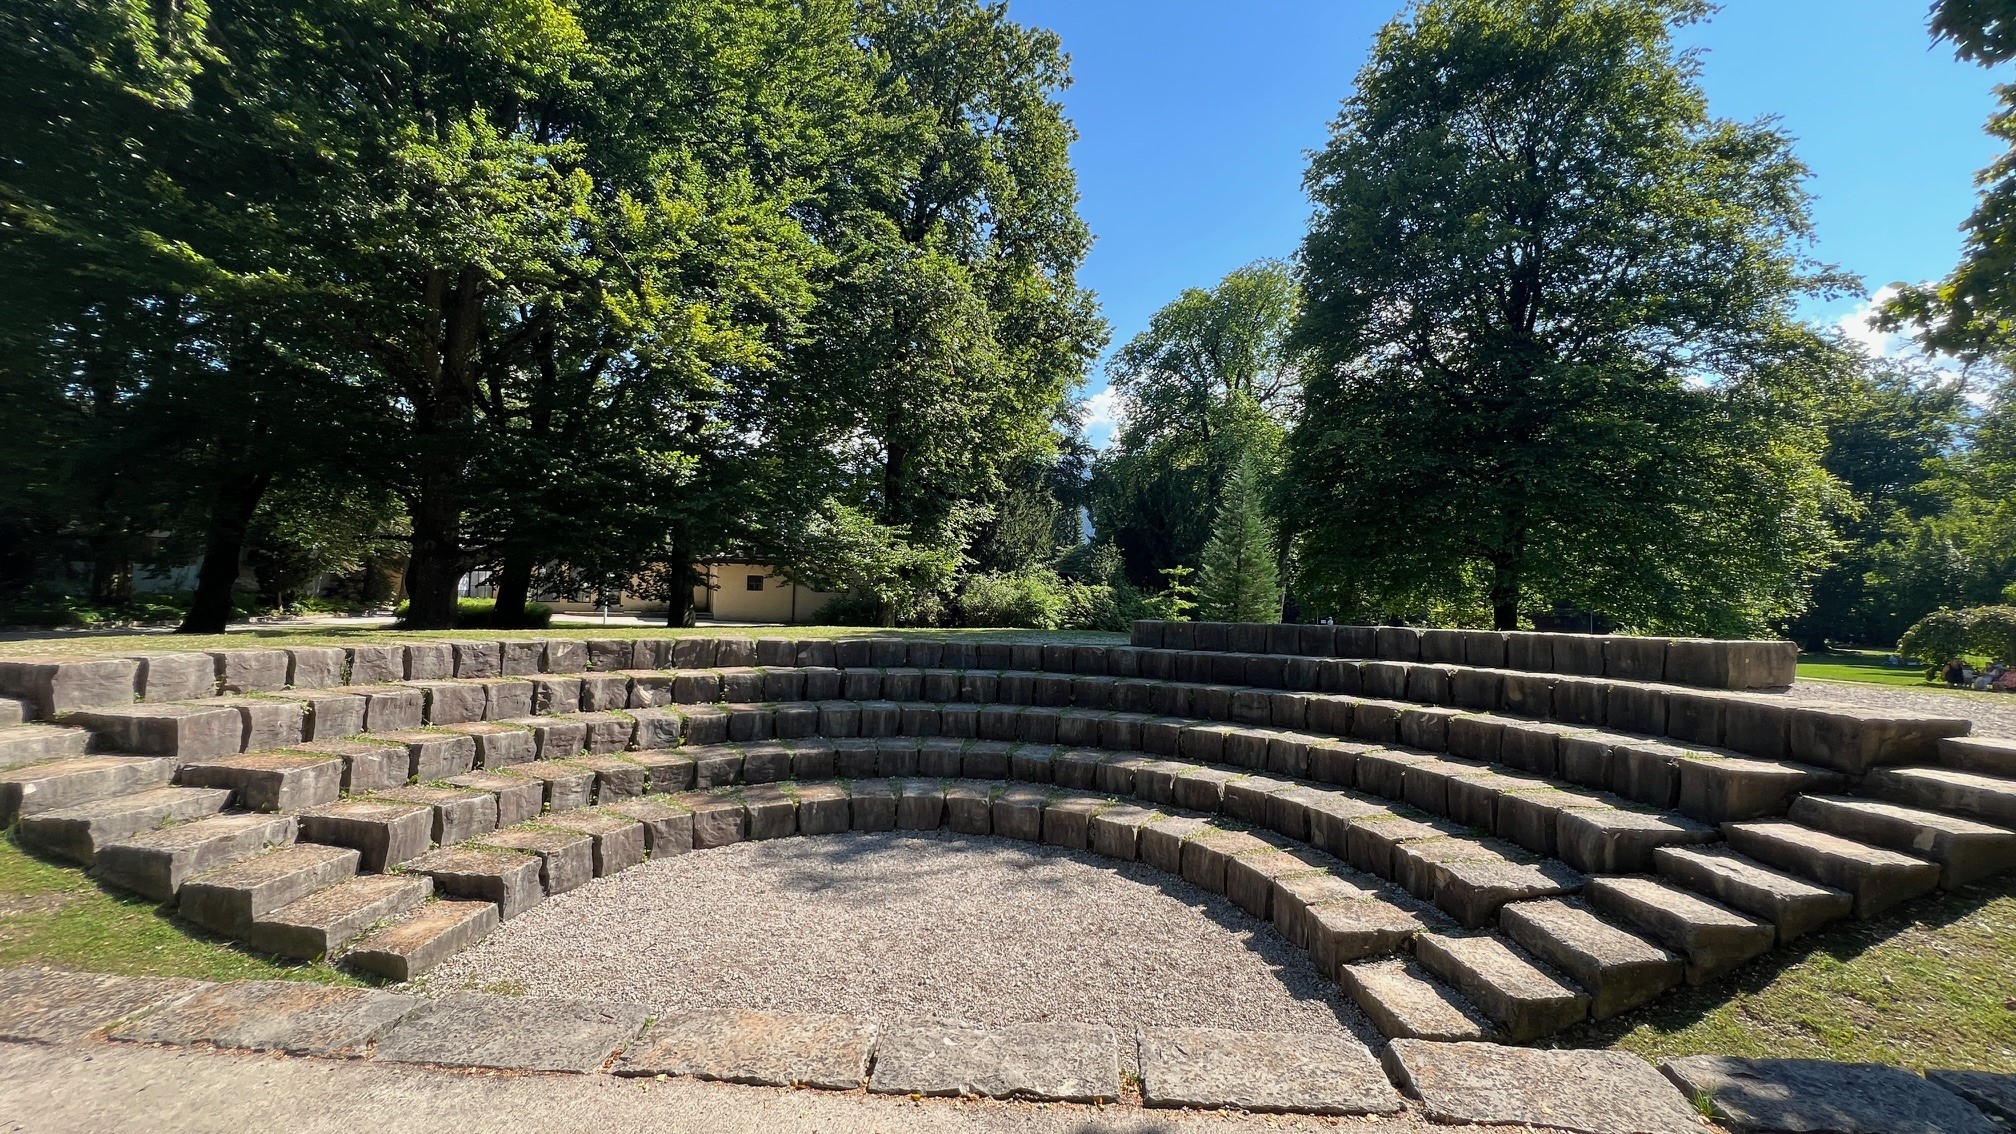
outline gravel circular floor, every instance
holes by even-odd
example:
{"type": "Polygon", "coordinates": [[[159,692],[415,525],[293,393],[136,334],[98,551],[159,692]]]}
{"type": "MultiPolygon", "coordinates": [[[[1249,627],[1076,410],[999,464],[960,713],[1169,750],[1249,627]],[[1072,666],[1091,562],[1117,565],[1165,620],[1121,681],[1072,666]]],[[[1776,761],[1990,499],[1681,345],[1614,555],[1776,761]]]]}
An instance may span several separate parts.
{"type": "Polygon", "coordinates": [[[662,1010],[723,1007],[895,1017],[913,1015],[1001,1024],[1055,1020],[1131,1026],[1188,1025],[1377,1038],[1370,1023],[1296,948],[1225,900],[1141,865],[1008,840],[936,832],[844,835],[744,843],[651,862],[550,900],[508,923],[425,978],[422,987],[437,992],[474,988],[640,1002],[662,1010]]]}

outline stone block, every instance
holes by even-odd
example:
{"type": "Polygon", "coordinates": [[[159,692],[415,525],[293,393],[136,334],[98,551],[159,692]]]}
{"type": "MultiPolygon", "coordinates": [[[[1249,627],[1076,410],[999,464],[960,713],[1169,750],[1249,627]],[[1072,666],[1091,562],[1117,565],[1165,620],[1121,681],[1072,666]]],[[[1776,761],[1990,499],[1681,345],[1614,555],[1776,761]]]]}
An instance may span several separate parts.
{"type": "Polygon", "coordinates": [[[1665,1074],[1690,1097],[1710,1100],[1719,1120],[1740,1134],[1775,1132],[1843,1134],[1993,1134],[1998,1127],[1956,1095],[1904,1069],[1885,1065],[1790,1059],[1750,1059],[1722,1056],[1690,1056],[1663,1063],[1665,1074]]]}
{"type": "Polygon", "coordinates": [[[345,684],[347,661],[346,651],[339,647],[292,647],[285,650],[289,657],[287,684],[292,689],[324,689],[345,684]]]}
{"type": "Polygon", "coordinates": [[[589,836],[541,824],[522,826],[495,832],[481,838],[482,848],[531,854],[539,861],[539,883],[549,896],[569,892],[586,884],[595,876],[594,866],[593,839],[589,836]]]}
{"type": "Polygon", "coordinates": [[[383,1038],[372,1053],[373,1060],[510,1070],[589,1073],[597,1070],[642,1029],[648,1012],[640,1006],[577,1001],[465,995],[434,1001],[383,1038]]]}
{"type": "Polygon", "coordinates": [[[459,641],[450,643],[454,657],[454,675],[462,680],[502,677],[501,661],[502,651],[500,643],[492,641],[459,641]]]}
{"type": "MultiPolygon", "coordinates": [[[[181,653],[135,655],[140,664],[137,680],[139,699],[146,702],[179,701],[210,697],[216,694],[218,679],[216,660],[208,653],[185,652],[181,653]]],[[[287,681],[283,672],[282,682],[287,681]]]]}
{"type": "Polygon", "coordinates": [[[1593,807],[1561,810],[1557,819],[1557,855],[1578,870],[1594,874],[1641,873],[1652,870],[1658,848],[1712,842],[1718,836],[1715,828],[1680,817],[1621,807],[1593,807]]]}
{"type": "Polygon", "coordinates": [[[1417,966],[1399,959],[1341,966],[1340,984],[1386,1038],[1445,1042],[1488,1041],[1496,1037],[1496,1028],[1453,990],[1427,976],[1417,966]]]}
{"type": "Polygon", "coordinates": [[[1109,1027],[1061,1023],[1028,1024],[986,1029],[899,1020],[885,1027],[879,1039],[869,1089],[875,1093],[952,1097],[964,1096],[1087,1103],[1116,1101],[1119,1095],[1118,1043],[1109,1027]]]}
{"type": "Polygon", "coordinates": [[[1637,682],[1656,682],[1664,680],[1668,647],[1668,639],[1660,638],[1612,635],[1603,638],[1604,676],[1622,681],[1637,682]]]}
{"type": "Polygon", "coordinates": [[[225,693],[245,693],[274,692],[285,688],[291,660],[284,650],[246,648],[209,651],[215,663],[215,673],[218,689],[225,693]]]}
{"type": "Polygon", "coordinates": [[[541,673],[544,660],[545,643],[541,641],[507,640],[499,643],[500,651],[499,675],[504,676],[522,677],[541,673]]]}
{"type": "MultiPolygon", "coordinates": [[[[1813,706],[1794,707],[1787,712],[1789,754],[1793,759],[1852,775],[1865,775],[1879,766],[1937,763],[1940,739],[1967,735],[1971,725],[1967,719],[1836,706],[1813,706]]],[[[1756,751],[1733,743],[1729,745],[1743,751],[1756,751]]]]}
{"type": "Polygon", "coordinates": [[[175,978],[129,977],[31,967],[0,970],[0,1041],[52,1044],[73,1043],[126,1018],[174,1004],[212,986],[204,982],[175,978]]]}
{"type": "Polygon", "coordinates": [[[431,846],[433,825],[432,810],[427,804],[348,798],[302,813],[299,817],[299,836],[302,841],[351,847],[360,851],[360,869],[379,874],[425,854],[431,846]]]}
{"type": "Polygon", "coordinates": [[[1437,1123],[1524,1126],[1582,1134],[1699,1134],[1702,1128],[1689,1100],[1639,1057],[1624,1052],[1524,1049],[1485,1043],[1441,1043],[1401,1038],[1390,1043],[1385,1062],[1394,1080],[1421,1100],[1426,1116],[1437,1123]]]}
{"type": "Polygon", "coordinates": [[[1420,661],[1421,631],[1411,627],[1383,626],[1377,628],[1374,640],[1376,655],[1366,655],[1388,660],[1415,662],[1420,661]]]}
{"type": "Polygon", "coordinates": [[[545,896],[540,879],[540,862],[535,856],[512,851],[454,847],[438,849],[406,864],[408,873],[423,875],[431,879],[437,892],[455,897],[495,903],[501,920],[508,920],[538,904],[545,896]]]}
{"type": "Polygon", "coordinates": [[[1972,1071],[1931,1069],[1926,1072],[1927,1080],[1969,1101],[1984,1113],[2008,1125],[2016,1125],[2016,1075],[1972,1071]]]}
{"type": "Polygon", "coordinates": [[[428,905],[383,928],[366,935],[343,955],[346,965],[396,981],[409,981],[431,970],[456,953],[482,939],[500,923],[496,905],[488,902],[443,900],[428,905]]]}
{"type": "Polygon", "coordinates": [[[353,685],[377,685],[400,682],[405,679],[405,648],[401,645],[366,644],[346,647],[348,682],[353,685]]]}
{"type": "Polygon", "coordinates": [[[88,729],[99,736],[99,747],[129,753],[155,754],[191,759],[228,755],[243,751],[245,732],[244,717],[232,707],[209,704],[178,704],[138,705],[129,703],[77,711],[64,718],[65,723],[88,729]]]}
{"type": "Polygon", "coordinates": [[[1591,634],[1555,633],[1547,636],[1552,640],[1553,671],[1562,674],[1590,676],[1602,676],[1605,668],[1605,638],[1591,634]]]}
{"type": "Polygon", "coordinates": [[[280,1051],[298,1055],[329,1056],[357,1054],[420,1008],[424,1002],[420,998],[367,989],[343,988],[293,981],[246,981],[211,986],[156,1011],[112,1028],[111,1039],[182,1046],[204,1043],[220,1047],[280,1051]]]}
{"type": "Polygon", "coordinates": [[[675,1075],[772,1087],[800,1086],[837,1090],[859,1089],[866,1081],[877,1029],[872,1021],[833,1015],[759,1013],[727,1008],[681,1013],[653,1023],[626,1052],[613,1071],[620,1076],[675,1075]]]}
{"type": "Polygon", "coordinates": [[[1403,1104],[1368,1049],[1356,1040],[1204,1028],[1146,1028],[1139,1036],[1142,1099],[1148,1107],[1185,1107],[1331,1115],[1381,1114],[1399,1111],[1403,1104]]]}
{"type": "Polygon", "coordinates": [[[364,697],[331,689],[297,689],[288,691],[287,698],[303,707],[302,737],[310,741],[325,741],[338,740],[364,732],[368,701],[364,697]]]}
{"type": "Polygon", "coordinates": [[[1508,632],[1506,636],[1507,654],[1505,665],[1508,669],[1532,672],[1553,672],[1555,668],[1553,653],[1553,635],[1529,632],[1508,632]]]}

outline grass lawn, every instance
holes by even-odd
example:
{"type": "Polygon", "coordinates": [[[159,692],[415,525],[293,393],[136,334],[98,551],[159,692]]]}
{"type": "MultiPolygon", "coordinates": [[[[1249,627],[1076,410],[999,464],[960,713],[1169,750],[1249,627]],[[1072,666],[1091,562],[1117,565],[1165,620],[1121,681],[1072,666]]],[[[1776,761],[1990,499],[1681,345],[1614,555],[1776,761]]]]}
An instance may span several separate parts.
{"type": "Polygon", "coordinates": [[[428,639],[537,638],[614,639],[646,637],[853,638],[902,636],[967,641],[1032,641],[1064,644],[1125,645],[1127,634],[1090,631],[1047,631],[1020,629],[886,629],[845,626],[713,626],[689,629],[565,624],[541,630],[494,631],[490,630],[413,631],[337,626],[326,628],[247,628],[220,635],[181,635],[165,632],[48,631],[33,637],[0,642],[0,656],[117,654],[137,651],[160,652],[230,648],[329,645],[352,645],[365,642],[428,639]]]}
{"type": "Polygon", "coordinates": [[[328,965],[280,962],[242,949],[168,917],[153,902],[130,896],[117,896],[95,885],[75,866],[42,860],[25,852],[10,835],[0,841],[0,968],[40,963],[64,969],[134,975],[178,976],[212,980],[282,979],[354,984],[365,983],[328,965]]]}
{"type": "Polygon", "coordinates": [[[2006,875],[1958,891],[1934,893],[1870,921],[1851,921],[1808,935],[1716,981],[1681,988],[1638,1010],[1568,1031],[1551,1042],[1558,1047],[1616,1047],[1654,1059],[1703,1054],[1891,1063],[1911,1068],[1962,1068],[2016,1074],[2016,878],[2006,875]]]}
{"type": "Polygon", "coordinates": [[[1922,691],[1930,690],[1956,692],[1944,684],[1926,681],[1923,670],[1909,667],[1892,667],[1885,664],[1888,651],[1841,648],[1823,654],[1801,653],[1796,671],[1799,678],[1868,683],[1909,688],[1922,691]]]}

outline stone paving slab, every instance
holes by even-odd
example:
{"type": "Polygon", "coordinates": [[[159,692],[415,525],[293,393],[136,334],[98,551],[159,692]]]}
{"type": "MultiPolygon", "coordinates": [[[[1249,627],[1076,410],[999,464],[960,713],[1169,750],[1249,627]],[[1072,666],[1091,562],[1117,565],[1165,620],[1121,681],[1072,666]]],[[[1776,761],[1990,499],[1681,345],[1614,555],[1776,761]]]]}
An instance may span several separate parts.
{"type": "Polygon", "coordinates": [[[460,996],[438,1001],[411,1017],[379,1042],[372,1055],[377,1060],[513,1070],[595,1072],[643,1027],[647,1013],[640,1007],[565,1000],[475,996],[460,996]]]}
{"type": "Polygon", "coordinates": [[[1153,1107],[1186,1107],[1342,1115],[1391,1113],[1402,1109],[1402,1100],[1364,1044],[1327,1037],[1249,1032],[1211,1028],[1153,1028],[1140,1031],[1139,1046],[1144,1104],[1153,1107]]]}
{"type": "Polygon", "coordinates": [[[1713,1104],[1719,1120],[1736,1134],[1995,1134],[1997,1127],[1959,1096],[1900,1068],[1874,1064],[1850,1064],[1813,1060],[1756,1060],[1719,1056],[1692,1056],[1665,1062],[1662,1070],[1691,1097],[1706,1096],[1713,1104]]]}
{"type": "Polygon", "coordinates": [[[371,990],[282,981],[255,981],[212,986],[164,1008],[116,1026],[109,1035],[116,1040],[186,1046],[204,1042],[218,1046],[314,1055],[354,1054],[381,1037],[421,1007],[423,1002],[415,997],[371,990]]]}
{"type": "Polygon", "coordinates": [[[778,1014],[731,1009],[688,1012],[657,1021],[640,1037],[613,1070],[623,1076],[677,1075],[766,1086],[804,1086],[840,1090],[858,1089],[866,1081],[876,1033],[874,1022],[852,1017],[814,1014],[778,1014]]]}
{"type": "Polygon", "coordinates": [[[1079,1102],[1112,1101],[1119,1096],[1118,1040],[1109,1027],[1051,1022],[990,1029],[906,1020],[883,1027],[869,1088],[873,1093],[960,1096],[1079,1102]]]}
{"type": "Polygon", "coordinates": [[[137,977],[68,972],[39,968],[18,968],[0,972],[0,1040],[47,1043],[65,1043],[79,1040],[99,1029],[140,1012],[175,1001],[210,986],[207,982],[171,978],[137,977]]]}
{"type": "Polygon", "coordinates": [[[1391,1042],[1385,1059],[1394,1081],[1421,1099],[1428,1117],[1436,1122],[1517,1125],[1582,1134],[1702,1134],[1703,1127],[1688,1100],[1653,1067],[1636,1056],[1621,1052],[1532,1050],[1480,1043],[1440,1043],[1404,1039],[1391,1042]]]}
{"type": "Polygon", "coordinates": [[[1990,1117],[1998,1118],[2006,1124],[2016,1126],[2016,1075],[1962,1070],[1935,1070],[1926,1071],[1927,1080],[1964,1098],[1990,1117]]]}

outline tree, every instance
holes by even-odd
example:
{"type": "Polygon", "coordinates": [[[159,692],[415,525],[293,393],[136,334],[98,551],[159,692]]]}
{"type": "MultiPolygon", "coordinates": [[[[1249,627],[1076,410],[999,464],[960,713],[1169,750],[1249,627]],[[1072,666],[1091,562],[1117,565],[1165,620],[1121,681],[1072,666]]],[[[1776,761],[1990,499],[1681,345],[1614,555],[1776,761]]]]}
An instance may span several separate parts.
{"type": "Polygon", "coordinates": [[[1361,617],[1481,603],[1508,630],[1527,612],[1565,604],[1644,629],[1697,633],[1755,632],[1795,613],[1830,544],[1821,509],[1829,487],[1808,405],[1833,356],[1793,315],[1797,299],[1847,282],[1810,261],[1805,171],[1778,130],[1710,117],[1692,53],[1675,52],[1670,33],[1709,10],[1696,0],[1424,0],[1385,28],[1306,180],[1317,209],[1297,262],[1306,302],[1294,341],[1310,352],[1304,416],[1293,432],[1277,513],[1292,520],[1305,587],[1337,614],[1361,617]]]}
{"type": "Polygon", "coordinates": [[[1150,326],[1116,352],[1107,372],[1124,410],[1124,425],[1114,445],[1095,466],[1092,490],[1093,525],[1122,551],[1129,579],[1142,586],[1157,585],[1164,569],[1195,562],[1210,534],[1213,506],[1235,466],[1250,460],[1270,469],[1286,425],[1300,406],[1300,375],[1286,342],[1300,303],[1300,293],[1285,264],[1262,260],[1232,271],[1212,289],[1189,289],[1151,316],[1150,326]]]}
{"type": "Polygon", "coordinates": [[[1214,516],[1211,537],[1203,549],[1197,597],[1199,614],[1207,620],[1237,622],[1280,622],[1282,595],[1276,561],[1279,552],[1274,529],[1267,517],[1260,478],[1250,462],[1236,463],[1224,486],[1214,516]]]}
{"type": "Polygon", "coordinates": [[[1930,27],[1935,41],[1951,41],[1959,58],[1990,65],[2016,58],[2016,4],[2008,0],[1936,0],[1931,9],[1930,27]]]}

